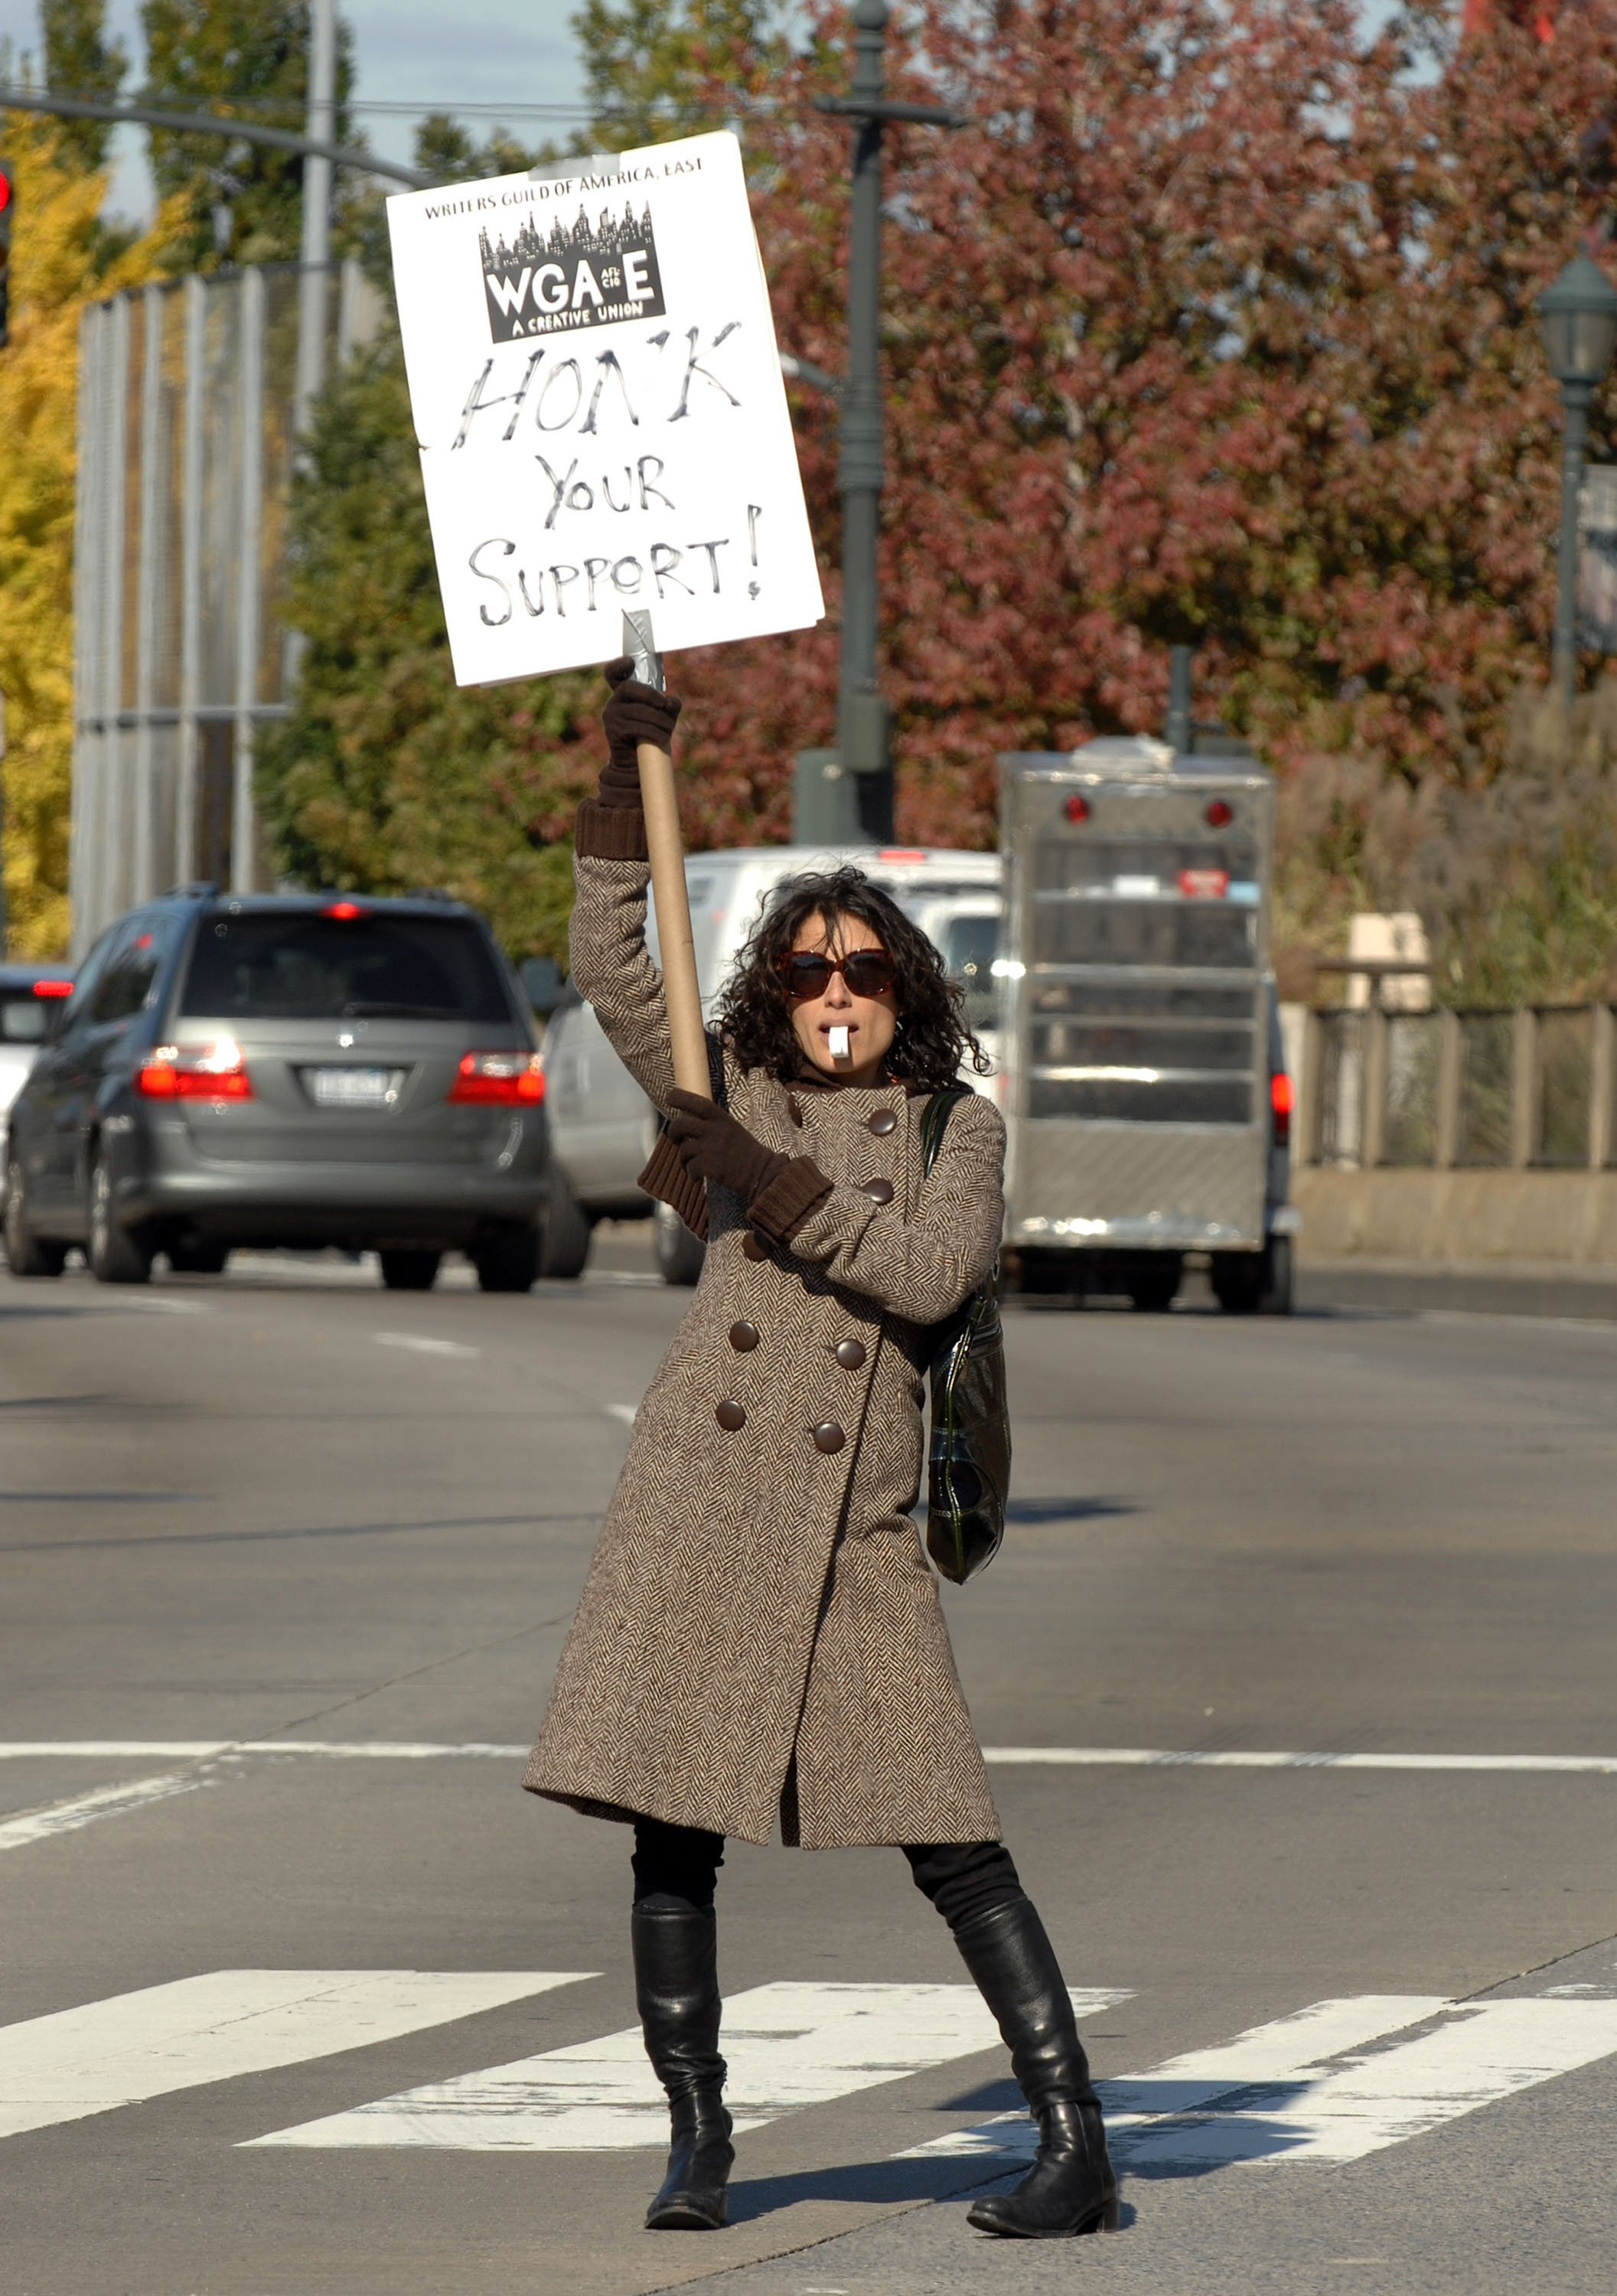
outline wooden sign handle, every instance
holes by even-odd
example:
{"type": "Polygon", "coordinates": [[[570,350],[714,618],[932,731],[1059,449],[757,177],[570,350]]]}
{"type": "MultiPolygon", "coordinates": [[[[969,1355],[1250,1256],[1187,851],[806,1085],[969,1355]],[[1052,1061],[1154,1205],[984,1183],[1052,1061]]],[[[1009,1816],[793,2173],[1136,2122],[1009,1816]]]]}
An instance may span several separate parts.
{"type": "Polygon", "coordinates": [[[690,914],[671,757],[651,743],[640,743],[637,755],[676,1085],[684,1091],[710,1099],[712,1092],[690,914]]]}

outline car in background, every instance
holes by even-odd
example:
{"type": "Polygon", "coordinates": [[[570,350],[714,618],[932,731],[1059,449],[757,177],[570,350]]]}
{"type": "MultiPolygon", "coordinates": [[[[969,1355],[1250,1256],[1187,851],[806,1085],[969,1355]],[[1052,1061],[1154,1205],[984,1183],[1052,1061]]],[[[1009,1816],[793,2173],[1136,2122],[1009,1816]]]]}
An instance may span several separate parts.
{"type": "MultiPolygon", "coordinates": [[[[72,971],[64,965],[0,964],[0,1151],[3,1147],[10,1108],[72,990],[72,971]]],[[[0,1206],[4,1201],[4,1157],[0,1153],[0,1206]]]]}
{"type": "Polygon", "coordinates": [[[101,1282],[144,1283],[159,1251],[177,1272],[218,1273],[237,1246],[375,1250],[389,1289],[429,1289],[446,1250],[464,1250],[486,1292],[527,1291],[542,1269],[550,1167],[543,1078],[529,1004],[480,916],[441,898],[222,895],[211,887],[181,889],[117,921],[90,951],[10,1111],[4,1237],[14,1275],[55,1276],[77,1243],[101,1282]]]}
{"type": "Polygon", "coordinates": [[[73,970],[62,964],[0,964],[0,1121],[4,1119],[72,991],[73,970]]]}
{"type": "MultiPolygon", "coordinates": [[[[772,893],[788,877],[852,863],[890,892],[943,949],[948,968],[962,980],[973,1028],[992,1015],[997,983],[992,973],[1000,898],[1000,862],[997,854],[934,849],[772,847],[728,849],[692,855],[685,864],[693,934],[704,1013],[713,1004],[772,893]]],[[[656,1262],[669,1283],[694,1284],[700,1272],[704,1250],[667,1206],[653,1205],[636,1185],[658,1129],[657,1113],[614,1052],[592,1008],[570,987],[550,1014],[545,1046],[547,1108],[557,1175],[554,1231],[556,1250],[581,1268],[588,1250],[590,1226],[599,1219],[654,1218],[656,1262]]],[[[655,909],[647,912],[647,947],[657,955],[655,909]]]]}

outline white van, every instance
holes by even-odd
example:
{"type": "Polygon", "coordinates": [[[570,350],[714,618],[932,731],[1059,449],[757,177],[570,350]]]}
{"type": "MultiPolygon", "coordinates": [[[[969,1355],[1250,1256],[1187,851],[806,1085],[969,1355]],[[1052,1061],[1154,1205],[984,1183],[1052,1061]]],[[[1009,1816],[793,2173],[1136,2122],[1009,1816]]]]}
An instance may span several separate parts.
{"type": "MultiPolygon", "coordinates": [[[[694,939],[704,1011],[710,1013],[772,892],[786,878],[851,863],[892,895],[942,949],[950,972],[962,980],[973,1027],[991,1027],[1002,865],[997,854],[934,849],[767,847],[693,854],[685,863],[694,939]]],[[[657,1259],[667,1281],[693,1283],[701,1266],[702,1247],[664,1208],[655,1207],[636,1185],[656,1134],[658,1117],[613,1051],[592,1009],[569,988],[549,1020],[544,1054],[554,1186],[546,1257],[547,1274],[579,1274],[587,1255],[589,1226],[595,1219],[657,1217],[657,1259]]],[[[648,917],[647,940],[654,956],[657,949],[654,913],[648,917]]]]}

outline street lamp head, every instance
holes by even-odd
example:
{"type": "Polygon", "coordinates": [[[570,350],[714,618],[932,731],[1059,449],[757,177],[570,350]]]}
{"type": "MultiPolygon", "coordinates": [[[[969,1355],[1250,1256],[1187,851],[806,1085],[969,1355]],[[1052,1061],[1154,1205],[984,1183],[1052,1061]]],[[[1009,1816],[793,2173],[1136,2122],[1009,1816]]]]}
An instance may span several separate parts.
{"type": "Polygon", "coordinates": [[[1598,383],[1605,373],[1617,341],[1617,292],[1587,255],[1580,255],[1566,266],[1554,283],[1539,297],[1537,306],[1544,349],[1550,370],[1563,388],[1581,386],[1587,390],[1598,383]]]}

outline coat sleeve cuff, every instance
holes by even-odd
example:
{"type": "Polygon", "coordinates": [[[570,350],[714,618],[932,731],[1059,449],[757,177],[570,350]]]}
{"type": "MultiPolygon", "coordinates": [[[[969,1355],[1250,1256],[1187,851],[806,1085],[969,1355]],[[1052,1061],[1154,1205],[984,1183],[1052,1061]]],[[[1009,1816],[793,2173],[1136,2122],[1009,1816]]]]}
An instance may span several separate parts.
{"type": "Polygon", "coordinates": [[[614,861],[648,861],[649,856],[644,812],[636,808],[610,807],[587,798],[579,805],[575,828],[575,853],[579,857],[614,861]]]}
{"type": "Polygon", "coordinates": [[[786,1244],[833,1191],[833,1183],[809,1158],[791,1159],[770,1177],[746,1206],[749,1224],[774,1243],[786,1244]]]}

